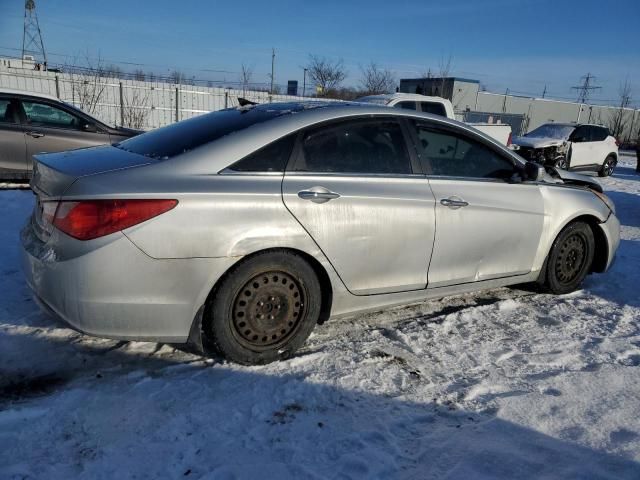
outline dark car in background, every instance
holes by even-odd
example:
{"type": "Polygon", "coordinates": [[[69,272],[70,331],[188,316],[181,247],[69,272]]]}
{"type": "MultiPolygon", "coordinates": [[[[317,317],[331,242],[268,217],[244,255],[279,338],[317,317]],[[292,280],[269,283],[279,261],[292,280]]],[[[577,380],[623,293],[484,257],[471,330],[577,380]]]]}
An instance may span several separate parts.
{"type": "Polygon", "coordinates": [[[32,169],[32,155],[42,152],[56,152],[104,144],[113,144],[143,132],[137,130],[109,126],[75,107],[52,96],[41,94],[0,88],[0,179],[25,179],[30,177],[32,169]]]}

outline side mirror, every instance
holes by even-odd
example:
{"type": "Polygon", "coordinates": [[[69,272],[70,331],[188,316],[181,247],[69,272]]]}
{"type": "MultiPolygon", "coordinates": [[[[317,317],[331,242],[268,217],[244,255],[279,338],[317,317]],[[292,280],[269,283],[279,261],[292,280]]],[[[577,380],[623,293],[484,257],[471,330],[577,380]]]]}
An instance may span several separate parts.
{"type": "Polygon", "coordinates": [[[545,167],[541,164],[535,162],[527,161],[525,165],[524,170],[526,180],[534,181],[538,181],[542,179],[546,173],[545,167]]]}
{"type": "Polygon", "coordinates": [[[86,132],[94,133],[97,132],[97,128],[95,124],[89,123],[84,123],[82,126],[82,130],[86,132]]]}

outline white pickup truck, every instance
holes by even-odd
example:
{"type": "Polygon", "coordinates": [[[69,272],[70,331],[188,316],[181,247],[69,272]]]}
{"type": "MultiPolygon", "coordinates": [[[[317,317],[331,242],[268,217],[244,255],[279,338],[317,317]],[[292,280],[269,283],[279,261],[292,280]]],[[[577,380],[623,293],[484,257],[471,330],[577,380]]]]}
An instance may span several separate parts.
{"type": "MultiPolygon", "coordinates": [[[[357,99],[358,102],[373,103],[386,106],[414,110],[443,116],[451,119],[455,119],[455,115],[452,104],[449,100],[440,97],[426,96],[418,94],[398,93],[393,94],[388,94],[364,96],[357,99]]],[[[504,145],[511,145],[511,125],[498,123],[494,124],[486,123],[469,123],[467,124],[481,131],[504,145]]]]}

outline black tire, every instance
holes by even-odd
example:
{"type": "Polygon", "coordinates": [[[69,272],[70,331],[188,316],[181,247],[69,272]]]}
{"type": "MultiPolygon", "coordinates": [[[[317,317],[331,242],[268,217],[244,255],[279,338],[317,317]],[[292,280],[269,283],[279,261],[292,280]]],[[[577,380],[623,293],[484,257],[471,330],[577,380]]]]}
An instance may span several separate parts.
{"type": "Polygon", "coordinates": [[[569,164],[566,158],[567,157],[561,157],[557,159],[556,159],[554,163],[554,167],[559,168],[564,170],[568,170],[569,168],[569,164]]]}
{"type": "Polygon", "coordinates": [[[240,263],[229,272],[217,289],[206,310],[203,325],[204,344],[207,351],[213,350],[231,361],[247,365],[267,364],[276,360],[287,358],[303,345],[317,323],[321,309],[321,287],[313,268],[297,253],[286,251],[275,251],[256,255],[240,263]]]}
{"type": "Polygon", "coordinates": [[[576,221],[565,227],[560,233],[553,244],[546,262],[544,289],[549,292],[556,294],[565,294],[576,290],[589,272],[593,260],[595,244],[593,232],[587,223],[576,221]]]}
{"type": "Polygon", "coordinates": [[[615,169],[617,163],[615,157],[612,155],[608,155],[597,174],[601,177],[606,177],[612,175],[615,169]]]}

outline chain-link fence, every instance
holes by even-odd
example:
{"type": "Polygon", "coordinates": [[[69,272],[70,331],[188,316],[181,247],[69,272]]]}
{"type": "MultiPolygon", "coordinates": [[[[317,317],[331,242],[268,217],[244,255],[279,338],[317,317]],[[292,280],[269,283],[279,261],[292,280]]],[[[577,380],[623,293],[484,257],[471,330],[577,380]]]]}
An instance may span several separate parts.
{"type": "Polygon", "coordinates": [[[0,67],[0,87],[51,95],[62,100],[70,103],[109,124],[142,129],[152,129],[205,113],[231,107],[238,106],[238,97],[259,103],[303,100],[304,97],[271,94],[263,91],[176,84],[161,82],[114,78],[106,78],[96,73],[58,73],[47,71],[35,71],[0,67]]]}

